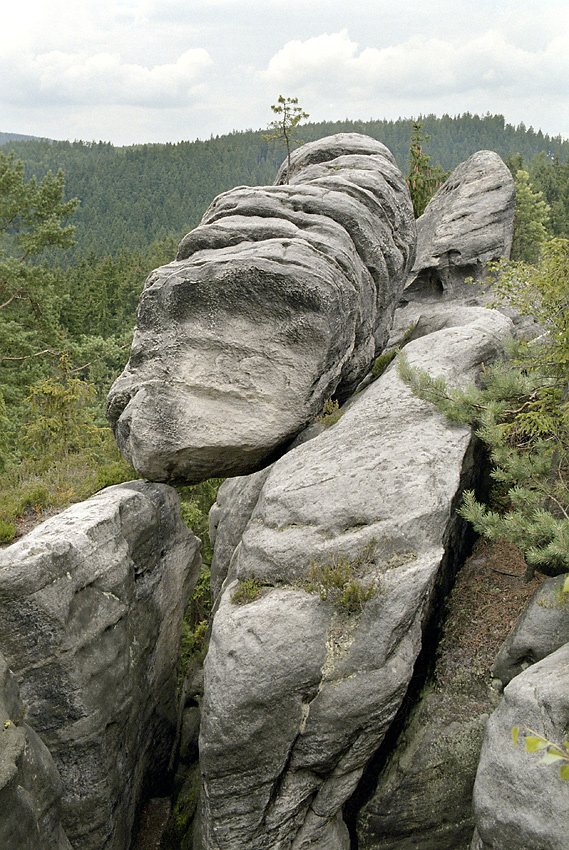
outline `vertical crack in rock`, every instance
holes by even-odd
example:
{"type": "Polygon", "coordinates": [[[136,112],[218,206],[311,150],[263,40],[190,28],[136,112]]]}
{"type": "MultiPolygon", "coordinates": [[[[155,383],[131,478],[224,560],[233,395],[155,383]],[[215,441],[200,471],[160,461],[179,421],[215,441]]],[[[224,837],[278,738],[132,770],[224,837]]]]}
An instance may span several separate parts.
{"type": "MultiPolygon", "coordinates": [[[[263,482],[231,562],[231,579],[243,580],[253,574],[261,584],[290,587],[308,574],[310,563],[323,563],[331,554],[355,562],[373,536],[379,543],[376,559],[367,566],[362,581],[380,575],[380,590],[341,634],[331,606],[314,594],[275,589],[237,614],[230,601],[231,586],[226,585],[216,612],[204,680],[204,719],[201,736],[202,772],[209,791],[202,814],[208,850],[249,850],[252,834],[259,850],[303,849],[312,846],[346,850],[350,840],[342,818],[342,809],[400,709],[421,650],[426,618],[431,615],[440,583],[456,494],[464,484],[463,465],[471,455],[471,430],[450,424],[433,407],[413,396],[392,366],[370,387],[359,394],[335,425],[276,460],[263,482]],[[262,630],[264,651],[252,653],[238,619],[253,619],[262,630]],[[264,788],[268,776],[278,776],[278,785],[271,781],[271,806],[264,788]],[[235,789],[247,787],[247,808],[242,805],[235,789]],[[264,832],[251,832],[264,813],[264,832]],[[228,664],[233,652],[239,660],[239,672],[228,664]],[[315,695],[306,705],[307,680],[315,695]]],[[[491,360],[512,328],[510,320],[496,312],[473,308],[465,313],[465,325],[441,322],[435,332],[407,344],[408,359],[435,375],[443,375],[455,386],[475,378],[481,358],[491,360]]]]}

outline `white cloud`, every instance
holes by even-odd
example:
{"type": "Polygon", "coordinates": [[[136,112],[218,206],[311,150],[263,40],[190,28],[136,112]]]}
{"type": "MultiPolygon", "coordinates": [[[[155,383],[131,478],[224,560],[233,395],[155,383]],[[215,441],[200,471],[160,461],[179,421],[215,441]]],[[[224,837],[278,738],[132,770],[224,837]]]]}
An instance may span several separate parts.
{"type": "Polygon", "coordinates": [[[414,97],[462,93],[483,89],[492,91],[515,86],[528,92],[552,86],[551,69],[555,67],[555,78],[561,81],[569,78],[569,55],[567,39],[563,37],[553,39],[543,51],[530,51],[509,43],[501,33],[491,30],[471,40],[453,41],[416,35],[401,43],[386,48],[366,47],[362,49],[344,31],[323,35],[303,41],[290,41],[272,57],[263,75],[266,80],[279,87],[297,90],[305,86],[326,96],[333,96],[338,90],[339,80],[361,99],[379,93],[387,95],[414,97]]]}
{"type": "Polygon", "coordinates": [[[363,119],[409,117],[430,112],[502,112],[508,121],[523,121],[547,132],[569,135],[569,22],[564,0],[434,0],[430,4],[417,0],[350,0],[245,0],[53,0],[19,0],[4,11],[0,68],[3,130],[69,138],[108,138],[118,144],[199,137],[250,127],[263,127],[271,119],[270,106],[281,93],[298,98],[313,120],[363,119]]]}
{"type": "Polygon", "coordinates": [[[5,64],[3,76],[11,81],[4,98],[14,103],[31,98],[36,106],[40,103],[95,104],[120,104],[164,108],[176,105],[184,106],[190,103],[198,85],[212,64],[212,60],[206,50],[197,48],[185,52],[175,62],[149,67],[139,64],[123,62],[118,54],[102,53],[91,55],[84,53],[75,54],[53,51],[33,57],[29,56],[11,57],[5,64]]]}

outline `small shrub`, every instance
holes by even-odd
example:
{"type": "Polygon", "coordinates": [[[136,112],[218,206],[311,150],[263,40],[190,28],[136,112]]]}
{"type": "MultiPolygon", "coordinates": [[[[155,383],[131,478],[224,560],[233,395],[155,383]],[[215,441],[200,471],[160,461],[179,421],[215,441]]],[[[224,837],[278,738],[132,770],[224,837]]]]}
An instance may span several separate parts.
{"type": "Polygon", "coordinates": [[[541,752],[540,762],[546,765],[555,764],[560,768],[560,779],[569,780],[569,741],[565,741],[561,744],[553,743],[543,736],[526,727],[519,727],[517,726],[512,728],[513,742],[516,747],[520,733],[520,731],[525,740],[525,750],[528,752],[541,752]]]}
{"type": "Polygon", "coordinates": [[[202,620],[192,629],[187,619],[183,621],[181,645],[181,658],[180,669],[181,673],[186,670],[188,662],[193,658],[201,663],[204,660],[207,649],[205,638],[209,624],[208,619],[202,620]]]}
{"type": "Polygon", "coordinates": [[[37,483],[37,484],[29,486],[24,492],[20,498],[20,511],[23,512],[26,508],[30,507],[34,508],[37,512],[48,505],[50,500],[48,491],[45,485],[41,483],[37,483]]]}
{"type": "Polygon", "coordinates": [[[371,371],[372,377],[374,380],[381,376],[389,364],[393,361],[400,348],[396,348],[389,351],[381,353],[375,360],[371,371]]]}
{"type": "Polygon", "coordinates": [[[209,535],[209,512],[216,499],[219,488],[223,482],[224,478],[212,478],[195,485],[181,485],[176,488],[180,498],[182,519],[202,541],[202,558],[205,564],[210,565],[213,553],[209,535]]]}
{"type": "Polygon", "coordinates": [[[321,599],[333,603],[342,613],[353,614],[361,611],[365,603],[377,593],[378,587],[376,582],[364,585],[358,575],[358,571],[374,565],[374,557],[377,540],[372,538],[358,557],[354,560],[350,561],[342,555],[330,555],[327,561],[323,563],[311,562],[309,579],[304,583],[304,589],[310,593],[318,593],[321,599]]]}
{"type": "Polygon", "coordinates": [[[97,470],[96,483],[97,489],[102,489],[139,478],[137,472],[122,458],[105,464],[97,470]]]}
{"type": "Polygon", "coordinates": [[[233,604],[241,605],[250,603],[260,598],[262,589],[262,586],[252,573],[249,578],[239,581],[237,589],[233,593],[231,599],[233,604]]]}
{"type": "Polygon", "coordinates": [[[324,403],[322,412],[316,419],[317,422],[324,425],[325,427],[329,427],[339,421],[344,412],[339,409],[339,404],[337,400],[329,399],[324,403]]]}
{"type": "Polygon", "coordinates": [[[418,324],[418,320],[407,327],[400,342],[394,348],[382,352],[375,360],[371,370],[372,381],[374,381],[382,375],[390,364],[409,340],[418,324]]]}
{"type": "Polygon", "coordinates": [[[184,616],[179,674],[179,684],[180,684],[188,663],[192,658],[203,663],[208,648],[205,639],[211,613],[212,603],[210,584],[210,566],[213,553],[209,533],[208,513],[217,496],[217,492],[224,479],[217,478],[207,480],[196,485],[181,485],[176,488],[180,498],[181,516],[184,521],[197,537],[201,538],[202,546],[201,551],[202,565],[199,577],[184,616]]]}
{"type": "Polygon", "coordinates": [[[16,527],[14,523],[6,520],[0,519],[0,543],[9,543],[13,541],[15,537],[16,531],[16,527]]]}

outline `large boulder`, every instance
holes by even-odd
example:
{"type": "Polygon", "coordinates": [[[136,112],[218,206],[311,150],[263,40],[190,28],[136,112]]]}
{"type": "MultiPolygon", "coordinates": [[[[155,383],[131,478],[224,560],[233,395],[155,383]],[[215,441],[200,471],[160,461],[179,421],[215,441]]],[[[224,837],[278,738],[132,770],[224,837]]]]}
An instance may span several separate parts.
{"type": "Polygon", "coordinates": [[[72,850],[61,824],[60,815],[60,801],[62,794],[62,781],[52,758],[45,745],[25,721],[26,707],[21,698],[15,678],[9,669],[4,658],[0,655],[0,847],[8,850],[72,850]]]}
{"type": "Polygon", "coordinates": [[[498,653],[492,669],[493,674],[505,685],[525,669],[558,649],[569,641],[569,594],[562,592],[566,576],[562,575],[544,580],[537,590],[498,653]]]}
{"type": "Polygon", "coordinates": [[[486,277],[488,263],[509,256],[513,234],[513,221],[515,202],[515,186],[510,171],[498,155],[491,151],[479,151],[458,166],[432,198],[417,223],[417,251],[414,264],[404,296],[405,300],[438,297],[442,294],[450,298],[463,288],[467,275],[477,279],[486,277]]]}
{"type": "MultiPolygon", "coordinates": [[[[201,808],[195,831],[195,846],[209,850],[286,850],[318,846],[319,850],[344,850],[350,845],[341,810],[358,783],[365,766],[385,736],[404,699],[422,643],[422,633],[449,578],[463,541],[453,508],[462,487],[472,482],[479,470],[469,428],[450,424],[430,405],[413,396],[392,365],[375,383],[356,396],[337,423],[276,461],[259,490],[255,481],[247,493],[240,482],[239,520],[226,537],[221,533],[231,514],[216,508],[216,536],[227,548],[228,572],[219,595],[205,667],[200,753],[203,788],[201,808]],[[350,607],[333,600],[333,575],[345,568],[353,570],[352,590],[357,603],[350,607]],[[251,516],[236,546],[235,530],[250,509],[251,516]],[[246,603],[236,605],[236,592],[246,603]]],[[[409,361],[458,385],[475,378],[481,363],[493,359],[512,323],[499,313],[481,309],[469,315],[467,325],[446,327],[406,345],[409,361]]]]}
{"type": "Polygon", "coordinates": [[[561,744],[566,739],[569,726],[569,643],[564,646],[516,676],[504,690],[504,698],[488,722],[474,789],[473,799],[477,831],[472,844],[474,850],[566,850],[569,843],[569,805],[568,782],[559,777],[559,764],[545,765],[541,763],[541,753],[525,752],[521,733],[517,747],[513,746],[512,727],[525,727],[557,744],[561,744]]]}
{"type": "Polygon", "coordinates": [[[71,843],[82,850],[123,850],[128,847],[137,807],[144,785],[150,785],[166,772],[176,725],[176,686],[182,617],[200,567],[199,542],[181,520],[177,494],[171,487],[138,481],[106,489],[90,499],[55,516],[0,553],[0,647],[18,681],[27,710],[26,719],[47,745],[62,778],[61,820],[71,843]]]}
{"type": "Polygon", "coordinates": [[[359,134],[341,134],[306,145],[292,154],[290,183],[266,187],[239,187],[215,198],[198,227],[182,239],[176,260],[150,274],[141,297],[130,361],[110,391],[106,411],[121,451],[138,472],[155,481],[182,478],[191,483],[214,476],[239,475],[255,471],[277,454],[320,412],[326,400],[335,394],[341,401],[351,393],[386,342],[392,317],[414,258],[416,232],[407,185],[390,152],[380,143],[359,134]]]}

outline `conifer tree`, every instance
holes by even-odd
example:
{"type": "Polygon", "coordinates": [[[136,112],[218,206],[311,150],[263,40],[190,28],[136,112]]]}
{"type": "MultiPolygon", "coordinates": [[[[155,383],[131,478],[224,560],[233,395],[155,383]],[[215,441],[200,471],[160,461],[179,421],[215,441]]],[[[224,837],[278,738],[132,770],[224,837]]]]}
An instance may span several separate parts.
{"type": "Polygon", "coordinates": [[[298,104],[298,98],[291,98],[280,95],[277,104],[270,105],[273,112],[278,117],[269,124],[269,129],[274,132],[262,136],[267,142],[280,141],[285,144],[287,151],[287,167],[286,183],[289,183],[289,178],[291,162],[291,146],[295,143],[302,143],[302,140],[296,136],[295,131],[300,121],[309,117],[308,113],[304,112],[298,104]]]}
{"type": "Polygon", "coordinates": [[[409,167],[407,182],[411,196],[415,218],[421,217],[431,197],[443,183],[447,175],[440,167],[431,165],[431,157],[423,152],[423,143],[430,141],[430,135],[423,135],[422,126],[420,122],[413,122],[413,131],[407,160],[409,167]]]}
{"type": "Polygon", "coordinates": [[[502,262],[496,265],[495,297],[498,303],[507,302],[523,315],[535,316],[544,331],[537,339],[512,344],[509,358],[498,362],[483,372],[483,389],[471,386],[463,390],[449,388],[443,378],[434,379],[420,370],[409,367],[403,356],[400,362],[400,373],[417,395],[432,402],[452,420],[471,423],[487,447],[492,465],[491,475],[495,483],[492,506],[480,503],[472,492],[466,492],[460,513],[472,523],[476,531],[492,540],[504,539],[514,543],[523,551],[528,565],[527,579],[535,569],[553,575],[569,571],[569,240],[556,239],[545,244],[538,265],[502,262]]]}
{"type": "Polygon", "coordinates": [[[61,171],[54,175],[49,171],[39,183],[35,178],[25,181],[23,164],[11,153],[7,155],[0,153],[0,342],[1,362],[5,364],[36,353],[35,347],[38,343],[38,332],[41,328],[43,343],[52,338],[58,325],[57,302],[53,275],[45,264],[40,262],[41,255],[49,248],[67,248],[73,244],[73,228],[65,222],[78,206],[78,200],[64,200],[64,177],[61,171]]]}
{"type": "Polygon", "coordinates": [[[529,173],[522,169],[518,169],[515,176],[516,202],[514,220],[514,230],[511,254],[512,260],[520,260],[530,263],[536,262],[538,258],[541,244],[548,238],[548,226],[550,215],[550,208],[544,199],[543,192],[535,190],[530,183],[529,173]]]}

